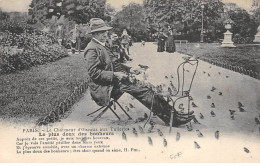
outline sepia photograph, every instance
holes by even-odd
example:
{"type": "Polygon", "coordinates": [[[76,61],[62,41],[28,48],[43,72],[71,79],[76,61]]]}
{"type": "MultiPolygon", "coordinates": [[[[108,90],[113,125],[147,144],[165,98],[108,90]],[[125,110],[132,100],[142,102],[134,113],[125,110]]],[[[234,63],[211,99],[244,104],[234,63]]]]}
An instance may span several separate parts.
{"type": "Polygon", "coordinates": [[[0,0],[0,159],[0,163],[260,163],[260,157],[260,0],[0,0]]]}

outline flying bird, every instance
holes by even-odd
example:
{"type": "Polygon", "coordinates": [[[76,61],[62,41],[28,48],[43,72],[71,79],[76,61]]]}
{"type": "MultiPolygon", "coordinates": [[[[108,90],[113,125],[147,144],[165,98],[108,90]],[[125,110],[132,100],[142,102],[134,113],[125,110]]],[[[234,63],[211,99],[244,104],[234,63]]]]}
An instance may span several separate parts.
{"type": "Polygon", "coordinates": [[[198,129],[196,130],[198,137],[203,137],[203,135],[198,129]]]}
{"type": "Polygon", "coordinates": [[[199,144],[195,141],[194,140],[195,149],[200,149],[201,148],[199,144]]]}
{"type": "Polygon", "coordinates": [[[152,147],[153,143],[152,140],[150,136],[148,136],[148,141],[149,145],[151,145],[152,147]]]}
{"type": "Polygon", "coordinates": [[[180,139],[180,133],[178,131],[176,134],[176,141],[179,141],[180,139]]]}
{"type": "Polygon", "coordinates": [[[219,131],[216,131],[215,134],[215,138],[218,139],[219,139],[219,131]]]}

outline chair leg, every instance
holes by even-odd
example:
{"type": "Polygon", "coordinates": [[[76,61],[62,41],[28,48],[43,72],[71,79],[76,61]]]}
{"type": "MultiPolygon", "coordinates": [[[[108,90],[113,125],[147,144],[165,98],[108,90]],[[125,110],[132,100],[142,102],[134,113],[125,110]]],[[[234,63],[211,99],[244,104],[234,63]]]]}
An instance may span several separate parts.
{"type": "Polygon", "coordinates": [[[120,121],[120,118],[114,111],[110,106],[109,108],[120,121]]]}
{"type": "Polygon", "coordinates": [[[105,107],[104,105],[103,107],[102,107],[91,113],[86,116],[89,116],[99,111],[105,107]]]}
{"type": "Polygon", "coordinates": [[[115,101],[126,115],[128,116],[129,120],[133,120],[132,119],[130,116],[124,109],[117,101],[115,101]]]}
{"type": "Polygon", "coordinates": [[[99,114],[97,114],[99,115],[95,117],[91,122],[91,124],[98,119],[107,111],[109,107],[108,106],[99,114]]]}
{"type": "Polygon", "coordinates": [[[174,110],[171,111],[170,123],[170,127],[169,134],[171,134],[172,130],[173,118],[174,110]]]}

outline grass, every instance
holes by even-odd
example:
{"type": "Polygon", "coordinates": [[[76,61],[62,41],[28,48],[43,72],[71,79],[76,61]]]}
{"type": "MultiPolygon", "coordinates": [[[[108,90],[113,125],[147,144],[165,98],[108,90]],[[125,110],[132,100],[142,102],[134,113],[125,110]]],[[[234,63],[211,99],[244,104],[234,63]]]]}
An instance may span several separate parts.
{"type": "Polygon", "coordinates": [[[32,67],[31,69],[18,72],[10,74],[0,74],[0,120],[20,124],[29,124],[34,123],[40,118],[48,114],[52,110],[54,109],[56,105],[65,99],[74,89],[81,82],[86,80],[87,76],[84,62],[83,55],[71,55],[73,56],[66,57],[58,61],[50,63],[36,67],[32,67]]]}
{"type": "Polygon", "coordinates": [[[260,45],[235,45],[238,47],[232,48],[225,48],[220,46],[222,45],[218,44],[215,44],[201,43],[199,48],[195,46],[199,44],[190,43],[188,44],[176,44],[176,50],[181,53],[197,57],[203,57],[216,62],[226,63],[233,66],[237,66],[242,67],[248,70],[252,70],[256,72],[260,73],[260,45]]]}

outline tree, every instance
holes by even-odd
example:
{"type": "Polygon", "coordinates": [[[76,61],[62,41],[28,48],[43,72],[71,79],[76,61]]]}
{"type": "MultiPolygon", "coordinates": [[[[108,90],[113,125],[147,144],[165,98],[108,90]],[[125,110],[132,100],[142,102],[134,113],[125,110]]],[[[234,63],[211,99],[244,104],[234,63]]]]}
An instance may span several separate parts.
{"type": "Polygon", "coordinates": [[[105,8],[106,0],[32,0],[31,5],[30,3],[29,15],[30,15],[37,20],[41,21],[42,23],[45,19],[49,19],[54,16],[58,18],[59,18],[63,15],[70,20],[72,20],[76,22],[77,23],[84,23],[82,24],[89,22],[90,19],[94,17],[104,18],[104,12],[105,8]]]}

